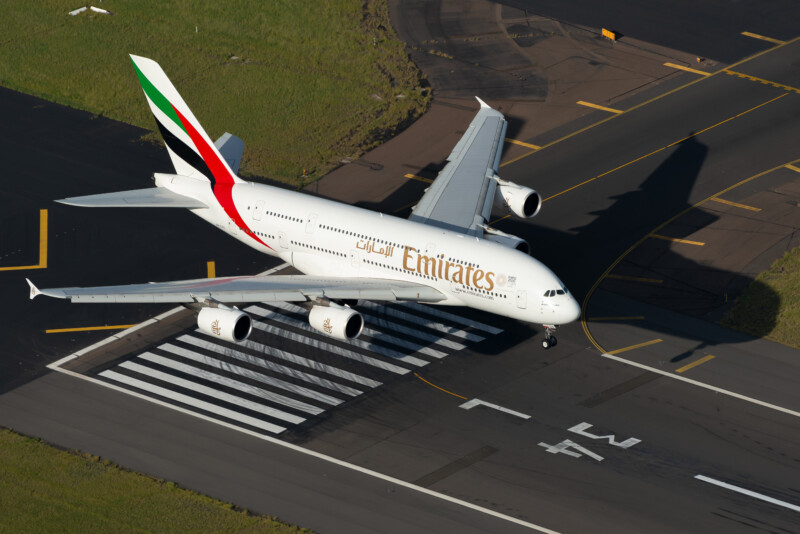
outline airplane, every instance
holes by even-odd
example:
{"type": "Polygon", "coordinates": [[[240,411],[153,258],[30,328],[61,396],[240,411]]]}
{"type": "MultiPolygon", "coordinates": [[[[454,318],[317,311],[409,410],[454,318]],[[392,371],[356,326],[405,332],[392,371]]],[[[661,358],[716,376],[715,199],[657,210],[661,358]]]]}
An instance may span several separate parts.
{"type": "Polygon", "coordinates": [[[364,328],[364,319],[355,307],[359,300],[424,303],[433,305],[464,306],[527,322],[543,324],[546,332],[541,345],[546,349],[558,343],[553,333],[556,327],[576,320],[580,314],[579,304],[555,274],[531,255],[527,241],[488,226],[494,208],[528,219],[540,211],[542,198],[535,190],[504,180],[497,175],[507,126],[504,116],[479,99],[480,109],[448,157],[448,162],[406,219],[241,179],[237,174],[244,148],[243,141],[227,132],[213,143],[157,62],[131,54],[133,65],[174,167],[175,174],[153,173],[155,187],[62,199],[57,202],[80,207],[154,207],[187,209],[245,244],[294,266],[302,275],[255,275],[114,286],[39,289],[28,279],[31,300],[40,294],[81,303],[180,303],[198,311],[198,328],[204,333],[234,342],[243,342],[252,332],[252,319],[235,304],[254,302],[294,302],[309,310],[309,325],[323,334],[343,341],[355,339],[364,328]]]}

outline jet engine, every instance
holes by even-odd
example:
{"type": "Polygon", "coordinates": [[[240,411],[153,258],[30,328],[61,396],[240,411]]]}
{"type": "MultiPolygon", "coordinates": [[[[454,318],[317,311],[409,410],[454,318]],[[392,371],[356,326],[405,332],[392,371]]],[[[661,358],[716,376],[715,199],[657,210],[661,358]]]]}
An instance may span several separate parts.
{"type": "Polygon", "coordinates": [[[197,321],[199,329],[203,332],[210,335],[217,336],[225,340],[235,342],[241,342],[248,338],[252,330],[252,321],[248,314],[235,308],[219,307],[203,307],[199,312],[197,321]]]}
{"type": "Polygon", "coordinates": [[[535,216],[540,211],[542,203],[541,196],[533,189],[500,179],[499,177],[494,177],[498,184],[495,190],[494,206],[510,211],[520,218],[529,218],[535,216]]]}
{"type": "Polygon", "coordinates": [[[316,305],[311,308],[309,315],[309,322],[310,326],[326,335],[336,339],[348,341],[354,339],[359,336],[364,326],[364,320],[360,313],[348,307],[340,306],[330,302],[330,305],[324,306],[316,305]]]}

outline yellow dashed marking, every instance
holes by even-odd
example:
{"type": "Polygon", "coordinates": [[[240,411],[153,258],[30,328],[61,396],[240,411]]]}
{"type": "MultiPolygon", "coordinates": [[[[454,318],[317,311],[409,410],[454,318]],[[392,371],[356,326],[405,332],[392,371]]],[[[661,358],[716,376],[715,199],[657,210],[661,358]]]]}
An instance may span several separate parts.
{"type": "Polygon", "coordinates": [[[536,150],[540,149],[542,147],[510,138],[505,138],[505,141],[509,143],[517,145],[522,146],[536,150]]]}
{"type": "Polygon", "coordinates": [[[728,69],[724,69],[724,73],[735,76],[755,82],[758,82],[762,84],[769,85],[784,90],[797,93],[800,93],[800,89],[768,80],[760,78],[728,69]]]}
{"type": "Polygon", "coordinates": [[[712,355],[708,355],[676,370],[677,373],[682,373],[691,369],[708,361],[716,357],[712,355]]]}
{"type": "Polygon", "coordinates": [[[661,339],[657,339],[627,347],[608,352],[606,353],[613,355],[632,350],[640,348],[658,343],[664,341],[661,339]]]}
{"type": "MultiPolygon", "coordinates": [[[[760,212],[762,208],[758,208],[738,203],[730,201],[716,197],[715,197],[710,200],[720,203],[752,211],[756,212],[760,212]]],[[[797,171],[800,172],[800,170],[797,171]]]]}
{"type": "Polygon", "coordinates": [[[664,63],[664,67],[665,66],[681,70],[688,72],[705,76],[709,76],[712,74],[707,72],[703,71],[672,63],[666,62],[668,63],[664,63]]]}
{"type": "Polygon", "coordinates": [[[649,237],[674,242],[693,245],[698,246],[704,246],[706,243],[701,242],[682,239],[665,236],[658,234],[649,234],[649,237]]]}
{"type": "Polygon", "coordinates": [[[750,32],[745,31],[740,33],[741,35],[757,39],[762,40],[776,44],[781,45],[786,43],[786,41],[776,39],[767,37],[757,34],[750,32]]]}
{"type": "Polygon", "coordinates": [[[576,101],[577,104],[589,107],[596,109],[613,113],[618,114],[623,113],[623,111],[612,108],[606,107],[591,103],[583,101],[576,101]]]}

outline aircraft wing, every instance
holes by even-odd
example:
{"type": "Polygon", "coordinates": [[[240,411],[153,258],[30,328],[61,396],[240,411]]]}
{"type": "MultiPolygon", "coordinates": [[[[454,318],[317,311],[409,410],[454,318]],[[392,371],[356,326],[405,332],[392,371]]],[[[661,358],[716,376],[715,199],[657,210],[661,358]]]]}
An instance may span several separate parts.
{"type": "Polygon", "coordinates": [[[492,178],[498,170],[507,124],[502,114],[478,99],[482,106],[464,134],[447,158],[448,162],[414,208],[409,219],[471,235],[483,236],[482,226],[490,217],[497,182],[492,178]]]}
{"type": "Polygon", "coordinates": [[[434,288],[419,283],[381,279],[360,278],[320,277],[301,275],[261,275],[250,276],[204,279],[116,286],[39,289],[29,280],[31,300],[40,294],[82,303],[187,303],[200,302],[209,299],[224,303],[309,301],[319,297],[331,299],[359,299],[383,301],[404,301],[437,302],[446,297],[434,288]]]}

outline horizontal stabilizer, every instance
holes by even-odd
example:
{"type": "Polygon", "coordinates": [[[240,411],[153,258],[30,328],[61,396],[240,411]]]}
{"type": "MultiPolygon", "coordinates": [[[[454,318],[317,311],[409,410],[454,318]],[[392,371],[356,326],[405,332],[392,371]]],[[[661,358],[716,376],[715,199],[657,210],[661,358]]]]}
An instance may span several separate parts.
{"type": "Polygon", "coordinates": [[[244,149],[244,144],[243,140],[231,134],[226,132],[214,143],[223,158],[228,164],[234,174],[237,174],[241,163],[244,149]]]}
{"type": "Polygon", "coordinates": [[[196,209],[208,207],[204,202],[182,195],[161,187],[150,188],[68,198],[56,201],[63,204],[84,207],[129,207],[180,208],[196,209]]]}

